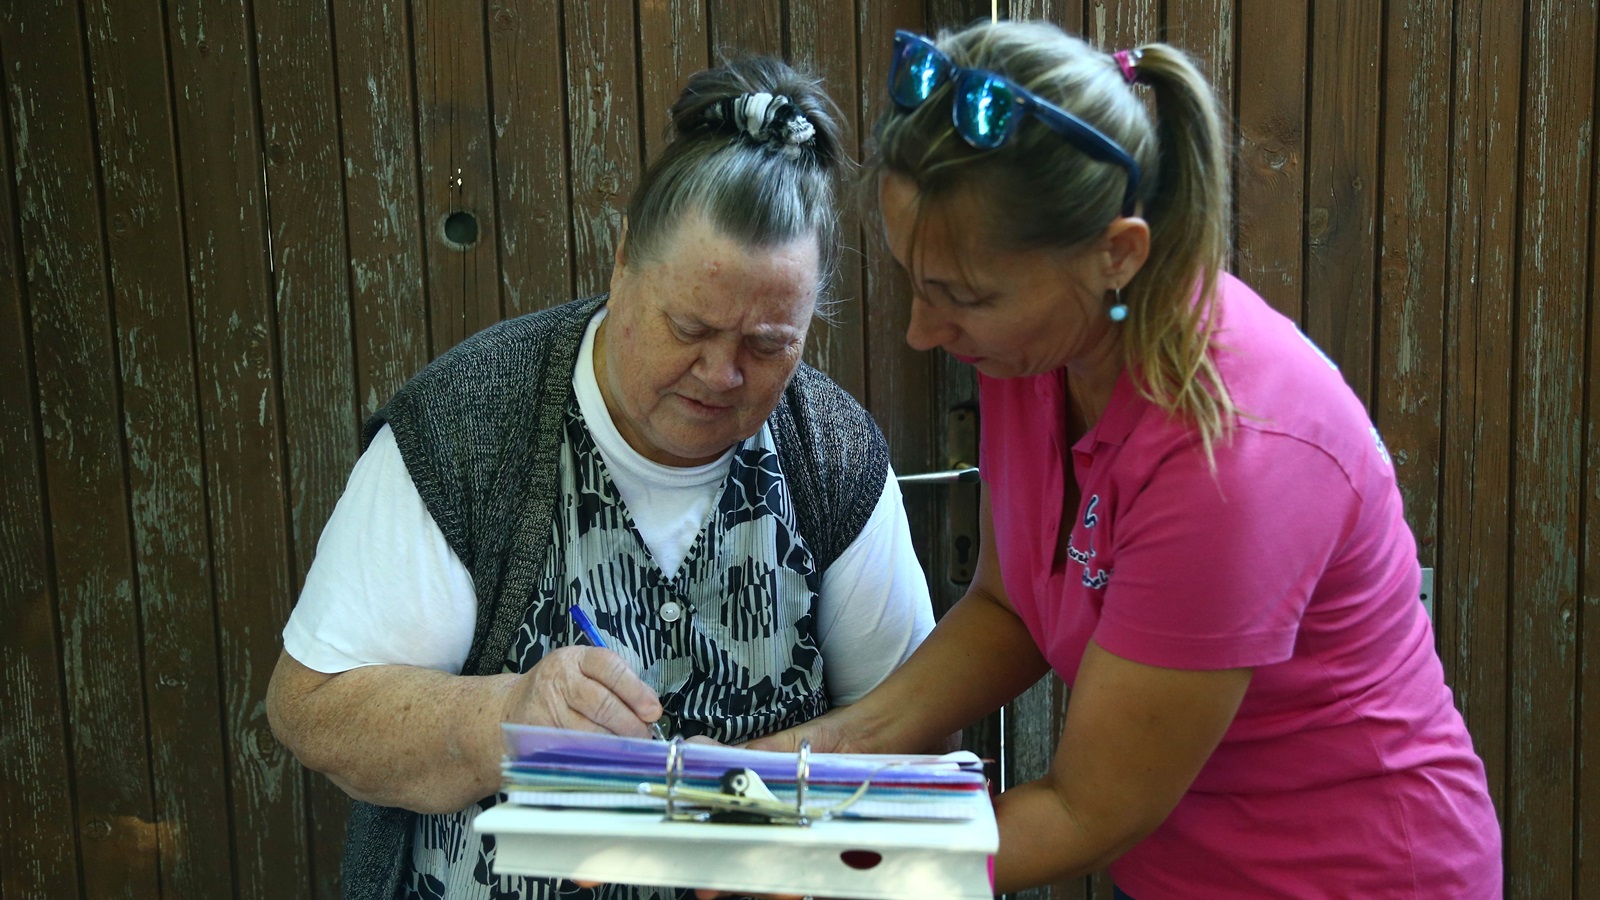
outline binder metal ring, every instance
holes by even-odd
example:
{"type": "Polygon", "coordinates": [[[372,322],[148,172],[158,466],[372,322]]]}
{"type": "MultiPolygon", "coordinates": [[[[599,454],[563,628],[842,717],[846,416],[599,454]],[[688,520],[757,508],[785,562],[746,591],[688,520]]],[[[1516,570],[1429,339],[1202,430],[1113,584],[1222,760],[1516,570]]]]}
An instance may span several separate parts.
{"type": "Polygon", "coordinates": [[[671,819],[677,818],[676,803],[678,783],[682,776],[684,764],[683,754],[682,750],[684,741],[681,737],[676,737],[669,743],[666,770],[666,818],[671,819]]]}
{"type": "MultiPolygon", "coordinates": [[[[872,775],[868,774],[852,795],[835,805],[808,811],[806,803],[810,774],[810,742],[802,740],[796,754],[796,798],[792,807],[774,798],[758,798],[690,787],[684,784],[686,748],[684,739],[678,736],[668,743],[663,785],[653,785],[647,782],[638,784],[638,792],[663,799],[666,807],[664,819],[671,821],[718,822],[718,816],[735,813],[763,818],[766,824],[786,824],[808,827],[815,821],[828,821],[860,799],[871,785],[872,775]]],[[[751,776],[758,778],[752,770],[751,776]]]]}
{"type": "Polygon", "coordinates": [[[805,798],[810,768],[810,744],[808,739],[802,739],[797,752],[797,766],[796,779],[797,785],[796,814],[799,824],[803,826],[809,826],[810,822],[805,809],[805,798]]]}

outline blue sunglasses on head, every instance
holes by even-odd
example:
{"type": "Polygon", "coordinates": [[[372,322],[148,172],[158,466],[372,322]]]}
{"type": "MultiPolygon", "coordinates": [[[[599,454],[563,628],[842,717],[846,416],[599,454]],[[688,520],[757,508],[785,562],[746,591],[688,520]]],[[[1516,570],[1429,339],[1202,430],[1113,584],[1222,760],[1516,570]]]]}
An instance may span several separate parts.
{"type": "Polygon", "coordinates": [[[952,117],[956,132],[971,146],[983,151],[997,148],[1009,141],[1026,115],[1033,115],[1090,158],[1122,167],[1128,176],[1121,215],[1133,215],[1140,178],[1139,165],[1125,149],[1092,125],[998,73],[958,66],[930,40],[910,31],[897,30],[889,75],[889,89],[892,100],[905,111],[916,109],[944,84],[953,80],[952,117]]]}

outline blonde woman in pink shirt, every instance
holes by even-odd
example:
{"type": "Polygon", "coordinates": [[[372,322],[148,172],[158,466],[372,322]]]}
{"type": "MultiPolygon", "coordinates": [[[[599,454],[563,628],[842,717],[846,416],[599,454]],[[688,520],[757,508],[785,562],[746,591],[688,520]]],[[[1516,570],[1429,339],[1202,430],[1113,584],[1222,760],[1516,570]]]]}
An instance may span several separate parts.
{"type": "Polygon", "coordinates": [[[891,71],[892,108],[880,125],[873,161],[888,247],[913,284],[908,342],[920,349],[939,348],[977,368],[982,408],[983,541],[973,586],[899,672],[859,702],[761,744],[786,748],[804,734],[819,749],[886,751],[926,745],[1006,703],[1051,668],[1073,686],[1064,728],[1048,775],[1000,794],[996,891],[1012,891],[1109,866],[1120,896],[1148,900],[1201,897],[1489,898],[1501,896],[1500,832],[1480,762],[1447,687],[1419,595],[1419,570],[1387,449],[1335,367],[1294,325],[1222,268],[1229,229],[1228,145],[1211,89],[1184,53],[1161,43],[1108,55],[1045,24],[983,24],[933,41],[905,31],[897,35],[891,71]]]}

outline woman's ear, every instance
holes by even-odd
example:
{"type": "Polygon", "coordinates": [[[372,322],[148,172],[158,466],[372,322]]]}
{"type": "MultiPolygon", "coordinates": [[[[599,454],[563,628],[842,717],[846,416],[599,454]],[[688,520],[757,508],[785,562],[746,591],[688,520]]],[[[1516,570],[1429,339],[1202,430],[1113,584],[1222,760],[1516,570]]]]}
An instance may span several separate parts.
{"type": "Polygon", "coordinates": [[[1147,221],[1138,217],[1119,217],[1108,226],[1104,240],[1106,268],[1105,275],[1109,283],[1121,287],[1131,281],[1148,259],[1150,248],[1150,231],[1147,221]]]}
{"type": "Polygon", "coordinates": [[[618,304],[625,302],[626,290],[626,283],[629,273],[627,266],[626,242],[627,238],[627,221],[624,217],[614,253],[614,266],[609,279],[609,290],[610,298],[608,302],[609,307],[615,309],[618,304]]]}
{"type": "Polygon", "coordinates": [[[628,221],[625,215],[622,221],[614,255],[614,260],[615,266],[620,269],[626,266],[626,244],[628,229],[628,221]]]}

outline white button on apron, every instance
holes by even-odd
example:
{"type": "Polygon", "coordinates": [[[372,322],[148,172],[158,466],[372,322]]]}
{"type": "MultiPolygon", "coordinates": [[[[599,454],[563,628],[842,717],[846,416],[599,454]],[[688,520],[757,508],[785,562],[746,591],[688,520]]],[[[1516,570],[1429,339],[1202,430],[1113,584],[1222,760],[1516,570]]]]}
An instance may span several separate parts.
{"type": "Polygon", "coordinates": [[[679,603],[675,601],[667,601],[660,607],[659,614],[662,620],[668,623],[673,623],[677,621],[681,618],[683,611],[679,603]]]}

